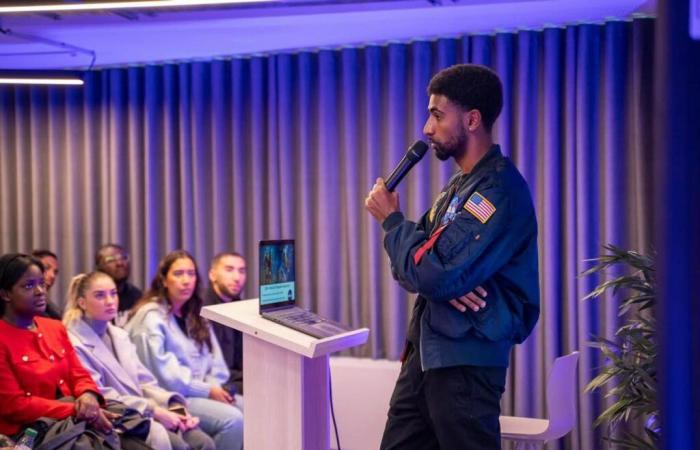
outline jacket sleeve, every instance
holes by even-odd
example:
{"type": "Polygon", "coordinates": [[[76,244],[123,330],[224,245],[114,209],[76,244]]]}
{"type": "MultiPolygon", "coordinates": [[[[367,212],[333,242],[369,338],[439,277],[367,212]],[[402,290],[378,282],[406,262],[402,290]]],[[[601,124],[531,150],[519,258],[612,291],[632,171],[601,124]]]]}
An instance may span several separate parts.
{"type": "MultiPolygon", "coordinates": [[[[137,372],[136,377],[145,397],[151,399],[158,405],[164,407],[168,407],[170,403],[175,402],[182,404],[186,404],[185,398],[179,393],[169,391],[161,387],[155,377],[140,360],[136,361],[137,372]]],[[[134,353],[137,353],[134,347],[134,353]]],[[[129,345],[134,346],[130,342],[129,345]]]]}
{"type": "Polygon", "coordinates": [[[61,419],[71,416],[75,413],[74,403],[63,402],[53,399],[43,398],[35,396],[27,396],[16,377],[13,367],[14,363],[11,353],[3,344],[0,348],[0,405],[0,415],[9,421],[21,424],[31,423],[41,417],[47,417],[61,419]]]}
{"type": "Polygon", "coordinates": [[[190,368],[180,363],[176,355],[166,349],[165,344],[168,335],[167,326],[158,314],[148,313],[143,317],[143,323],[131,335],[132,341],[136,347],[139,357],[144,364],[158,380],[163,387],[169,390],[177,392],[187,397],[208,397],[211,387],[210,383],[195,379],[190,368]]]}
{"type": "Polygon", "coordinates": [[[122,394],[111,386],[105,383],[101,371],[91,363],[91,359],[82,346],[78,345],[75,348],[78,358],[82,361],[85,368],[99,388],[105,398],[119,401],[132,408],[137,410],[142,414],[146,414],[152,412],[154,404],[142,397],[122,394]]]}
{"type": "Polygon", "coordinates": [[[462,208],[453,221],[446,226],[433,245],[418,262],[414,259],[417,251],[429,238],[424,229],[396,214],[388,217],[383,225],[386,231],[384,244],[391,261],[392,269],[395,278],[410,291],[419,293],[430,301],[445,302],[470,292],[487,280],[503,266],[507,263],[516,251],[523,234],[512,229],[511,199],[504,189],[499,186],[479,190],[480,194],[488,200],[496,209],[484,224],[470,212],[462,208]]]}
{"type": "Polygon", "coordinates": [[[227,382],[230,376],[230,372],[223,356],[221,348],[216,335],[211,326],[209,326],[212,345],[212,365],[210,370],[205,376],[206,381],[213,385],[220,386],[227,382]]]}
{"type": "Polygon", "coordinates": [[[110,326],[110,333],[117,344],[120,348],[117,358],[119,363],[126,369],[128,368],[129,376],[136,381],[142,391],[144,398],[152,400],[152,404],[165,407],[168,407],[171,402],[186,404],[185,398],[178,393],[169,391],[161,387],[155,377],[138,357],[131,357],[131,355],[139,355],[135,346],[131,341],[128,334],[125,330],[110,326]],[[121,362],[123,357],[128,357],[130,364],[126,365],[121,362]]]}
{"type": "Polygon", "coordinates": [[[69,383],[73,394],[76,398],[87,392],[94,393],[97,397],[98,402],[103,406],[105,402],[100,390],[88,371],[87,371],[78,357],[74,348],[68,336],[66,328],[61,323],[60,328],[61,338],[65,341],[66,357],[69,361],[70,369],[70,379],[69,383]]]}

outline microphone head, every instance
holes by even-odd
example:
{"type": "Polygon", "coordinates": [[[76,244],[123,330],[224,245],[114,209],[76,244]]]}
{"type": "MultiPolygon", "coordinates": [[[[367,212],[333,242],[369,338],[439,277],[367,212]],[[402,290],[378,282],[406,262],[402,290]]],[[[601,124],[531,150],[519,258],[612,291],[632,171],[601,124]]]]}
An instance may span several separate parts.
{"type": "Polygon", "coordinates": [[[425,142],[421,140],[417,140],[410,146],[406,154],[407,158],[416,164],[424,156],[427,151],[429,147],[425,142]]]}

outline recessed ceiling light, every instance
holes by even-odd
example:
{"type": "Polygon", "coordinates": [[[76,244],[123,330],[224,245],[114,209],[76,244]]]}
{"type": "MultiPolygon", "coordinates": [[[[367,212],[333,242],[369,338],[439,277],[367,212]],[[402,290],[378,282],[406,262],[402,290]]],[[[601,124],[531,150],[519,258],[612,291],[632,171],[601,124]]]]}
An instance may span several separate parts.
{"type": "Polygon", "coordinates": [[[63,12],[80,11],[101,10],[124,9],[157,8],[202,6],[213,5],[240,4],[271,2],[279,0],[143,0],[141,1],[122,1],[100,2],[92,2],[65,4],[56,4],[4,6],[0,6],[0,13],[24,13],[47,12],[63,12]]]}

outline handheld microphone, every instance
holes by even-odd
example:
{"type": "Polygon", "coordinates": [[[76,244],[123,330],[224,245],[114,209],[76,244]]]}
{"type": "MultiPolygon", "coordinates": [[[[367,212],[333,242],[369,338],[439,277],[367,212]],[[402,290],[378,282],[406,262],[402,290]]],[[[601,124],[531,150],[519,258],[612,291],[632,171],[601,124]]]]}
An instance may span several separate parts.
{"type": "Polygon", "coordinates": [[[393,192],[398,184],[413,167],[416,163],[420,161],[428,149],[428,145],[422,140],[416,140],[409,148],[405,155],[387,178],[385,182],[388,191],[393,192]]]}

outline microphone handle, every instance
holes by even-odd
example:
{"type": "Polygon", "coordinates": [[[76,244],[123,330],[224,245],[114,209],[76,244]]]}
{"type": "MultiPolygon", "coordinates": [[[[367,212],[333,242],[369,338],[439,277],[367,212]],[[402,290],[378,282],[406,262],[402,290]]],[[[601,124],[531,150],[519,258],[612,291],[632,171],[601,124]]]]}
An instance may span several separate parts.
{"type": "Polygon", "coordinates": [[[396,187],[409,171],[415,163],[404,156],[400,162],[391,173],[387,179],[385,183],[388,191],[393,192],[396,187]]]}

